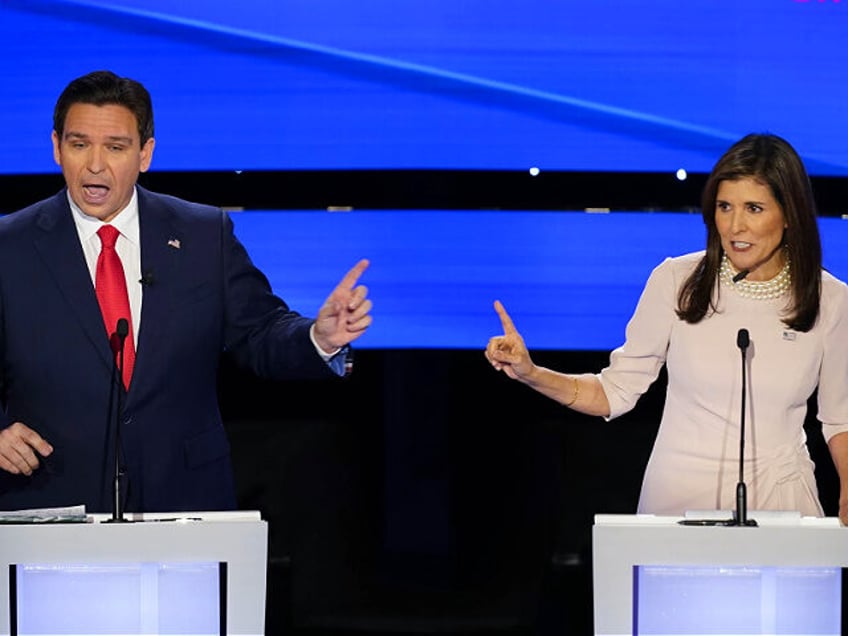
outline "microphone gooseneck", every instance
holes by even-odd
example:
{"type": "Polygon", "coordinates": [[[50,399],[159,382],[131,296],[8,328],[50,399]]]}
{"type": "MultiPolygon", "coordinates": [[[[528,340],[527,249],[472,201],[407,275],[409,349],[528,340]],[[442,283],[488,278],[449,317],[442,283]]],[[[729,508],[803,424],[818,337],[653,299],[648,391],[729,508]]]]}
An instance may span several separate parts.
{"type": "MultiPolygon", "coordinates": [[[[746,354],[750,343],[750,336],[747,329],[741,328],[737,334],[737,345],[741,352],[742,366],[742,382],[739,455],[739,478],[736,490],[736,508],[733,518],[728,520],[706,519],[696,519],[684,518],[676,523],[686,526],[735,526],[750,527],[757,526],[757,521],[747,519],[747,492],[744,477],[745,414],[746,410],[747,376],[746,354]]],[[[741,280],[749,271],[745,270],[736,276],[741,280]]]]}
{"type": "Polygon", "coordinates": [[[746,411],[747,376],[747,352],[750,342],[750,336],[747,329],[743,328],[737,332],[737,345],[741,352],[742,372],[742,381],[740,427],[739,466],[739,478],[736,490],[736,514],[732,525],[739,526],[757,526],[756,521],[747,519],[747,490],[744,478],[745,419],[746,411]]]}
{"type": "Polygon", "coordinates": [[[111,522],[125,522],[121,492],[121,483],[123,476],[123,471],[120,458],[121,446],[121,422],[123,418],[123,400],[124,388],[123,383],[125,342],[129,332],[129,324],[127,318],[119,318],[113,336],[114,345],[117,350],[117,385],[116,414],[114,423],[115,437],[115,448],[113,482],[113,508],[111,522]]]}

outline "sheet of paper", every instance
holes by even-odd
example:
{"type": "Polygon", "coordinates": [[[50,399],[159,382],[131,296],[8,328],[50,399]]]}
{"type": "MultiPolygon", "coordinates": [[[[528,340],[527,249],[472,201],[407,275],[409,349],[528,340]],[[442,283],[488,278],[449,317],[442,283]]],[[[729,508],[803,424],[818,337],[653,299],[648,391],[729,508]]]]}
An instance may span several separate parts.
{"type": "Polygon", "coordinates": [[[24,524],[47,523],[81,523],[89,521],[86,513],[84,504],[72,506],[51,508],[4,511],[0,511],[0,524],[24,524]]]}

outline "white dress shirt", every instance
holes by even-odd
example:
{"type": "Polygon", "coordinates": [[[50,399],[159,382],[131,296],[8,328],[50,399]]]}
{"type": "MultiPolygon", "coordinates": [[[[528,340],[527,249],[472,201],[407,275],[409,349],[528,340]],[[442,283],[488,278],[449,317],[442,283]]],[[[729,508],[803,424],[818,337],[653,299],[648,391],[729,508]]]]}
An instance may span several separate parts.
{"type": "MultiPolygon", "coordinates": [[[[143,287],[140,282],[141,276],[140,235],[137,194],[135,190],[128,205],[115,216],[109,224],[115,227],[120,233],[115,246],[123,266],[129,300],[134,341],[134,345],[137,351],[143,293],[143,287]]],[[[101,242],[97,232],[104,224],[100,219],[85,214],[74,202],[68,193],[68,198],[73,218],[79,237],[93,285],[96,281],[96,265],[101,249],[101,242]]]]}

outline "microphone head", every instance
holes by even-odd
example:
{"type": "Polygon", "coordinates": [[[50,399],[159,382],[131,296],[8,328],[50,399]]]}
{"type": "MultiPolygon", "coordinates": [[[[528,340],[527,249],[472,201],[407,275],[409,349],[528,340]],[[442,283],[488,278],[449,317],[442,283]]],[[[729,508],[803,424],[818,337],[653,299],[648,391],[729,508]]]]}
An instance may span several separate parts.
{"type": "Polygon", "coordinates": [[[732,277],[732,282],[737,283],[746,278],[751,271],[748,269],[744,269],[739,272],[732,277]]]}
{"type": "Polygon", "coordinates": [[[743,328],[739,330],[737,336],[737,345],[740,349],[744,350],[748,347],[750,342],[749,333],[747,329],[743,328]]]}
{"type": "Polygon", "coordinates": [[[116,334],[121,338],[126,338],[129,333],[129,325],[127,319],[123,318],[119,318],[117,322],[116,329],[116,334]]]}

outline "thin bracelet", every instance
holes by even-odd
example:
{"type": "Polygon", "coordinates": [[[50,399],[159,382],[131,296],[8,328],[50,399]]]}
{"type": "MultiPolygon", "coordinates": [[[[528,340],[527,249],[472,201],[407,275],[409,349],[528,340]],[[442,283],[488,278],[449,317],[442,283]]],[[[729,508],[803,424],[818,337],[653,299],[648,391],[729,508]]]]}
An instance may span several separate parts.
{"type": "Polygon", "coordinates": [[[576,400],[578,399],[579,393],[579,384],[577,376],[572,376],[574,381],[574,391],[572,399],[568,402],[563,405],[567,407],[570,407],[575,404],[576,400]]]}

